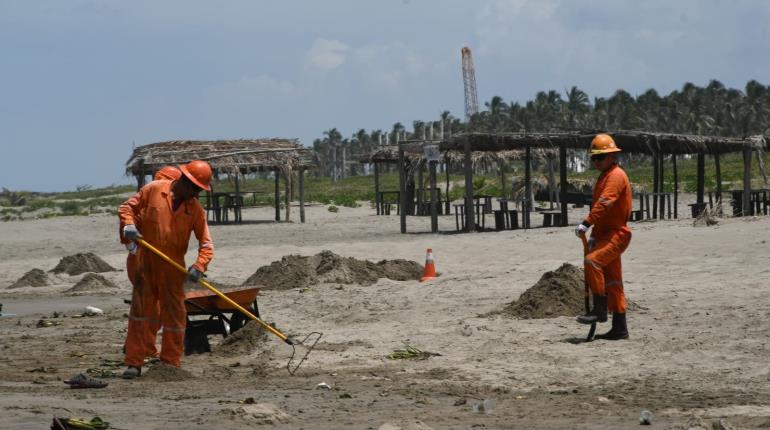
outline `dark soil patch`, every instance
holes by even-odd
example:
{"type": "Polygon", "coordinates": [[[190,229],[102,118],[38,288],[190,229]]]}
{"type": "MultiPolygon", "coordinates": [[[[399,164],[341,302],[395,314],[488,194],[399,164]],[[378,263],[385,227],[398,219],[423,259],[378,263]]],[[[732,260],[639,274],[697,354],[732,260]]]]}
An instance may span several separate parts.
{"type": "Polygon", "coordinates": [[[583,269],[565,262],[561,267],[554,271],[545,272],[536,284],[521,294],[519,300],[511,302],[500,311],[494,312],[494,314],[501,314],[505,316],[526,319],[551,318],[561,316],[576,316],[584,312],[584,280],[583,269]]]}
{"type": "Polygon", "coordinates": [[[92,253],[79,253],[74,255],[63,257],[55,268],[54,268],[49,272],[58,273],[66,273],[71,276],[89,272],[99,273],[113,271],[118,270],[112,267],[99,257],[92,253]]]}
{"type": "Polygon", "coordinates": [[[113,290],[118,288],[118,286],[102,276],[95,273],[86,273],[80,281],[71,288],[65,291],[65,293],[88,293],[109,290],[113,290]]]}
{"type": "Polygon", "coordinates": [[[342,257],[326,250],[313,256],[305,256],[293,255],[285,256],[280,260],[259,268],[243,285],[248,286],[258,285],[268,289],[282,290],[296,288],[302,288],[317,284],[326,283],[372,285],[380,278],[387,278],[398,281],[419,280],[423,272],[423,266],[416,262],[402,259],[392,260],[383,260],[377,263],[348,257],[342,257]]]}
{"type": "Polygon", "coordinates": [[[40,287],[44,286],[49,285],[49,280],[47,274],[43,270],[35,268],[29,271],[20,278],[15,282],[7,288],[11,289],[26,287],[40,287]]]}

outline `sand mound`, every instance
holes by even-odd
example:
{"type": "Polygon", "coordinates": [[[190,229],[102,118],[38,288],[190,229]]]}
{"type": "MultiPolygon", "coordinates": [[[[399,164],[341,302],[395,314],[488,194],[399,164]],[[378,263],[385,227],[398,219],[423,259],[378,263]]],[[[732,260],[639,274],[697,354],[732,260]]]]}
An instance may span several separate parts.
{"type": "Polygon", "coordinates": [[[74,255],[63,257],[55,268],[49,271],[55,273],[66,273],[71,276],[89,272],[99,273],[104,272],[114,271],[118,270],[112,267],[99,257],[92,253],[79,253],[74,255]]]}
{"type": "Polygon", "coordinates": [[[15,282],[7,288],[11,289],[26,287],[40,287],[44,286],[49,285],[48,275],[42,270],[36,268],[29,271],[20,278],[15,282]]]}
{"type": "Polygon", "coordinates": [[[86,273],[80,281],[71,288],[65,291],[65,293],[84,293],[97,292],[107,290],[113,290],[118,288],[118,286],[102,276],[95,273],[86,273]]]}
{"type": "Polygon", "coordinates": [[[521,294],[519,300],[509,303],[500,313],[506,316],[528,319],[547,318],[562,316],[576,316],[584,312],[584,291],[583,270],[569,263],[565,263],[555,271],[546,272],[536,284],[521,294]]]}
{"type": "Polygon", "coordinates": [[[710,423],[698,416],[691,416],[686,423],[672,426],[666,430],[733,430],[736,428],[723,419],[712,419],[710,423]]]}
{"type": "Polygon", "coordinates": [[[376,283],[379,278],[387,278],[399,281],[418,280],[423,272],[423,267],[415,262],[401,259],[393,260],[383,260],[377,263],[348,257],[342,257],[326,250],[313,256],[304,256],[294,255],[284,256],[280,261],[276,261],[267,266],[260,267],[243,285],[260,285],[267,289],[284,289],[301,288],[322,283],[354,284],[369,285],[376,283]]]}
{"type": "Polygon", "coordinates": [[[269,403],[258,403],[260,404],[245,405],[232,409],[223,409],[219,413],[245,423],[253,425],[277,424],[286,423],[291,420],[291,416],[281,410],[276,406],[269,403]]]}
{"type": "Polygon", "coordinates": [[[262,326],[253,321],[249,321],[246,325],[226,338],[215,348],[214,353],[223,356],[228,356],[246,354],[252,353],[263,347],[268,341],[268,334],[262,326]]]}
{"type": "Polygon", "coordinates": [[[149,368],[142,376],[142,379],[159,382],[168,382],[188,380],[193,378],[192,374],[189,371],[171,366],[164,363],[158,363],[149,368]]]}

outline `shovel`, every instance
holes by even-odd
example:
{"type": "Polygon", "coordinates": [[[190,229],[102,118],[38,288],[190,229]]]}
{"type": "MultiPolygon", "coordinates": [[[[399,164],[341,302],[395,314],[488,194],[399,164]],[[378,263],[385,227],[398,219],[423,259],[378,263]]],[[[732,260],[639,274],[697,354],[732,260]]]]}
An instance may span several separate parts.
{"type": "MultiPolygon", "coordinates": [[[[591,294],[587,279],[584,272],[584,292],[585,290],[584,298],[585,310],[587,314],[591,312],[590,305],[590,298],[591,294]]],[[[583,246],[583,251],[584,259],[589,252],[589,246],[588,241],[586,237],[584,232],[580,236],[583,246]]],[[[590,342],[593,340],[596,328],[596,322],[591,324],[588,335],[587,334],[586,342],[590,342]]]]}
{"type": "MultiPolygon", "coordinates": [[[[301,340],[289,337],[271,325],[268,324],[260,319],[221,292],[203,279],[199,279],[198,283],[208,289],[234,307],[244,315],[257,322],[264,328],[292,347],[292,353],[287,365],[287,369],[290,375],[294,374],[312,351],[323,334],[319,332],[312,332],[306,336],[301,340]],[[305,347],[306,351],[296,365],[293,365],[297,351],[297,346],[305,347]]],[[[143,246],[182,272],[187,273],[186,269],[156,248],[141,238],[137,238],[136,242],[143,246]]]]}

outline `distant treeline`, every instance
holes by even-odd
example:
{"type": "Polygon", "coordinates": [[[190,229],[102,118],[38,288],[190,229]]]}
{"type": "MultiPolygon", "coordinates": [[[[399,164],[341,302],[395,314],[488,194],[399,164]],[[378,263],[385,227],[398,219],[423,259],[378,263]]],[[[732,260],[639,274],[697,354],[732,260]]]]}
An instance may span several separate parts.
{"type": "Polygon", "coordinates": [[[320,174],[334,179],[362,174],[362,166],[352,161],[372,151],[375,146],[407,139],[438,138],[442,132],[446,136],[466,131],[495,132],[511,132],[516,131],[535,132],[597,129],[612,130],[633,130],[741,137],[759,134],[770,135],[770,87],[753,80],[747,83],[744,90],[727,88],[720,81],[712,80],[705,88],[687,82],[681,88],[661,97],[653,88],[635,97],[620,88],[610,98],[596,97],[592,103],[587,93],[574,86],[563,94],[554,90],[538,92],[533,99],[525,103],[507,102],[499,95],[484,104],[486,109],[471,117],[470,121],[464,121],[445,110],[436,121],[414,120],[410,131],[400,122],[395,123],[390,131],[360,129],[347,138],[336,127],[323,132],[323,137],[314,140],[313,144],[320,161],[320,174]]]}

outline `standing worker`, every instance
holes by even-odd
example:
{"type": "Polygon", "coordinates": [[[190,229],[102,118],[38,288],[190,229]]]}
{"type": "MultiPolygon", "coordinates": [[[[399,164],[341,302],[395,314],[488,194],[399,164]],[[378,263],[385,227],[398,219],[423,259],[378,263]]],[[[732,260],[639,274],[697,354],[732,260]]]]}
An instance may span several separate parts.
{"type": "Polygon", "coordinates": [[[152,354],[148,339],[154,338],[159,326],[163,327],[160,360],[171,366],[180,367],[183,352],[186,321],[186,310],[184,302],[184,281],[197,282],[205,271],[213,255],[213,246],[204,210],[196,198],[201,190],[210,190],[211,168],[205,161],[196,160],[178,167],[182,174],[175,180],[156,180],[145,186],[120,206],[118,212],[122,228],[122,241],[131,242],[141,237],[182,266],[192,231],[199,242],[197,259],[189,268],[186,276],[168,263],[141,246],[136,249],[136,269],[130,278],[133,288],[126,343],[124,379],[132,379],[140,376],[145,357],[152,354]]]}
{"type": "Polygon", "coordinates": [[[577,318],[578,322],[585,324],[593,324],[597,322],[606,322],[608,309],[613,313],[612,328],[606,333],[595,336],[599,339],[614,340],[629,339],[626,321],[626,302],[623,289],[621,255],[629,245],[632,236],[627,224],[632,208],[632,193],[627,175],[618,165],[617,154],[620,150],[610,135],[598,134],[592,141],[590,149],[591,162],[601,173],[594,187],[591,211],[587,217],[575,228],[575,234],[579,237],[587,232],[593,225],[588,253],[584,261],[585,276],[593,295],[593,310],[577,318]]]}

